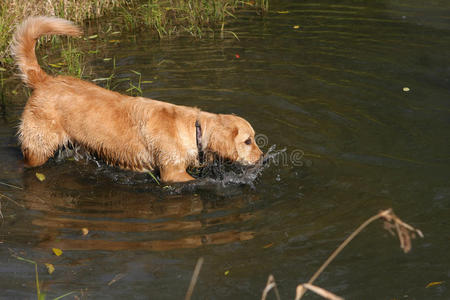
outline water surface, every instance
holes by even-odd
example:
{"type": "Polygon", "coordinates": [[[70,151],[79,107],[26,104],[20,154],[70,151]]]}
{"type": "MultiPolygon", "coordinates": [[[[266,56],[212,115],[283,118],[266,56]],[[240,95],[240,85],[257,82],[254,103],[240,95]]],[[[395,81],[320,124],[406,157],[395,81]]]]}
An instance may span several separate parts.
{"type": "MultiPolygon", "coordinates": [[[[245,11],[227,27],[239,35],[239,42],[230,34],[223,39],[196,40],[189,38],[157,41],[143,33],[118,36],[120,43],[86,42],[90,50],[101,48],[99,54],[89,56],[91,79],[108,77],[113,70],[113,61],[103,59],[115,57],[117,78],[133,77],[135,85],[138,79],[131,69],[142,73],[144,96],[218,113],[235,113],[249,120],[260,135],[264,151],[274,144],[287,150],[279,161],[266,169],[254,185],[208,186],[193,192],[174,194],[157,185],[150,176],[101,167],[90,161],[52,161],[34,170],[23,169],[15,131],[26,97],[16,79],[8,79],[5,84],[6,94],[0,120],[0,181],[23,189],[0,185],[0,193],[12,199],[1,198],[2,223],[0,229],[0,297],[6,299],[29,299],[35,296],[34,265],[15,259],[14,254],[37,261],[42,288],[52,298],[73,290],[94,299],[178,299],[184,297],[197,259],[203,256],[205,260],[194,294],[199,299],[259,299],[269,274],[275,275],[283,299],[293,299],[296,285],[306,281],[347,235],[367,218],[385,208],[392,207],[401,218],[424,231],[425,238],[413,241],[413,252],[403,255],[395,239],[377,223],[367,228],[329,267],[315,283],[347,299],[449,299],[449,268],[450,158],[450,5],[445,1],[343,1],[281,1],[271,1],[271,12],[264,18],[245,11]],[[53,263],[57,271],[48,276],[43,263],[53,263]],[[60,258],[52,254],[53,246],[65,251],[60,258]],[[45,174],[46,180],[40,183],[35,176],[36,171],[45,174]],[[86,237],[81,234],[82,227],[90,229],[86,237]],[[445,282],[426,288],[428,282],[445,282]]],[[[123,93],[129,86],[124,82],[116,88],[123,93]]],[[[310,293],[306,299],[319,299],[310,293]]]]}

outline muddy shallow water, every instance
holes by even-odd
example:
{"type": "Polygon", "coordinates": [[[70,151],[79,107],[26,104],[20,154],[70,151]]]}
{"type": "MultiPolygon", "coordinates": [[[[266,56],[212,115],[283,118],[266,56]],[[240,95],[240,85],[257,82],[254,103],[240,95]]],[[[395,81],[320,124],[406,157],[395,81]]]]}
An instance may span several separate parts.
{"type": "MultiPolygon", "coordinates": [[[[116,37],[120,42],[103,43],[101,52],[90,58],[94,79],[110,76],[114,61],[103,58],[115,57],[117,76],[138,78],[131,70],[141,72],[143,96],[220,113],[235,113],[249,120],[259,135],[259,142],[265,151],[273,144],[286,150],[253,185],[206,185],[196,190],[179,194],[168,192],[147,176],[96,165],[93,161],[51,161],[38,169],[23,170],[15,130],[26,98],[19,87],[17,96],[9,92],[2,99],[0,126],[0,182],[23,188],[0,185],[1,201],[2,222],[0,229],[0,299],[30,299],[36,296],[34,265],[18,260],[14,255],[37,261],[42,290],[51,298],[73,291],[94,299],[178,299],[184,297],[197,259],[203,256],[205,261],[194,294],[195,299],[259,299],[269,274],[276,277],[282,299],[293,299],[297,283],[305,282],[348,234],[367,218],[385,208],[392,207],[401,218],[424,231],[425,239],[414,239],[412,253],[402,254],[397,240],[376,223],[367,228],[323,273],[315,283],[347,299],[449,299],[449,289],[450,137],[450,5],[444,1],[425,3],[421,1],[346,1],[336,5],[334,1],[271,1],[271,12],[264,20],[249,11],[227,28],[239,34],[240,42],[230,35],[224,39],[195,40],[186,38],[158,42],[144,34],[116,37]],[[52,263],[57,270],[51,275],[47,274],[44,263],[52,263]],[[64,250],[60,258],[52,254],[53,247],[64,250]],[[35,176],[36,172],[45,174],[46,180],[40,183],[35,176]],[[89,229],[88,235],[82,235],[81,228],[89,229]]],[[[4,90],[15,90],[19,81],[6,80],[4,90]]],[[[128,88],[122,84],[117,89],[123,93],[128,88]]],[[[308,292],[306,299],[319,299],[308,292]]]]}

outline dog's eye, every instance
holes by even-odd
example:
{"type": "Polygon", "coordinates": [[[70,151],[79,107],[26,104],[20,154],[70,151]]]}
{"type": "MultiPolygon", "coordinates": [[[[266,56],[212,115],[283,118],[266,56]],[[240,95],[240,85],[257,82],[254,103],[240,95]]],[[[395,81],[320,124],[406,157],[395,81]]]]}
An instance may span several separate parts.
{"type": "Polygon", "coordinates": [[[251,143],[251,138],[248,138],[247,141],[246,139],[244,143],[248,145],[252,144],[251,143]]]}

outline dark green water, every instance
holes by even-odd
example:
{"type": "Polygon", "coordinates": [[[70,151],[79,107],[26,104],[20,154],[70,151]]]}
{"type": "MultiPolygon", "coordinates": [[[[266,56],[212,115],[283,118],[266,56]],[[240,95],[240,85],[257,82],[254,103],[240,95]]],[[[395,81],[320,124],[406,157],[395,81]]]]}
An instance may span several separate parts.
{"type": "MultiPolygon", "coordinates": [[[[315,283],[347,299],[449,299],[450,261],[450,4],[446,1],[415,1],[271,1],[272,12],[264,19],[246,12],[228,28],[238,34],[240,39],[195,40],[186,38],[158,42],[142,34],[135,37],[119,36],[120,43],[98,44],[102,51],[89,63],[96,77],[110,76],[113,62],[103,57],[115,57],[119,76],[135,76],[130,70],[141,71],[143,83],[144,96],[222,113],[236,113],[250,121],[258,134],[264,134],[265,149],[274,144],[286,149],[285,159],[265,170],[253,189],[247,186],[209,187],[194,193],[171,195],[155,185],[150,178],[103,167],[99,169],[93,162],[51,162],[37,169],[23,170],[14,132],[26,98],[21,92],[4,100],[0,122],[0,181],[22,187],[23,191],[0,184],[0,193],[15,200],[1,199],[2,222],[0,229],[0,299],[30,299],[36,296],[34,266],[14,258],[13,254],[37,261],[42,289],[52,298],[73,290],[91,299],[179,299],[184,298],[197,258],[205,259],[194,294],[194,299],[259,299],[269,274],[276,277],[282,299],[294,299],[296,284],[306,282],[333,250],[363,221],[380,210],[390,207],[405,221],[421,229],[426,238],[413,240],[413,250],[406,255],[400,250],[398,240],[382,229],[381,222],[373,224],[348,246],[315,283]],[[53,263],[57,271],[48,276],[44,263],[53,263]],[[65,251],[60,258],[52,254],[52,246],[65,251]],[[34,172],[45,173],[46,181],[38,182],[34,172]],[[82,237],[81,228],[89,228],[89,234],[82,237]],[[428,282],[445,282],[426,288],[428,282]]],[[[15,89],[19,82],[7,79],[5,89],[15,89]]],[[[305,299],[320,299],[309,292],[305,299]]],[[[95,41],[87,44],[95,50],[95,41]]]]}

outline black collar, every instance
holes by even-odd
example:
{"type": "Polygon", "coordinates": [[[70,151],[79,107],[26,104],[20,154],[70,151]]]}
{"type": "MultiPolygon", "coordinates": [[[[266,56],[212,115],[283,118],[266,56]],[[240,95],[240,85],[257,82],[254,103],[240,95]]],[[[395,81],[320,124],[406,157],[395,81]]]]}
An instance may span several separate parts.
{"type": "Polygon", "coordinates": [[[195,123],[196,131],[196,141],[198,153],[198,158],[200,166],[202,163],[203,165],[204,155],[202,143],[202,129],[198,120],[197,119],[195,123]]]}

